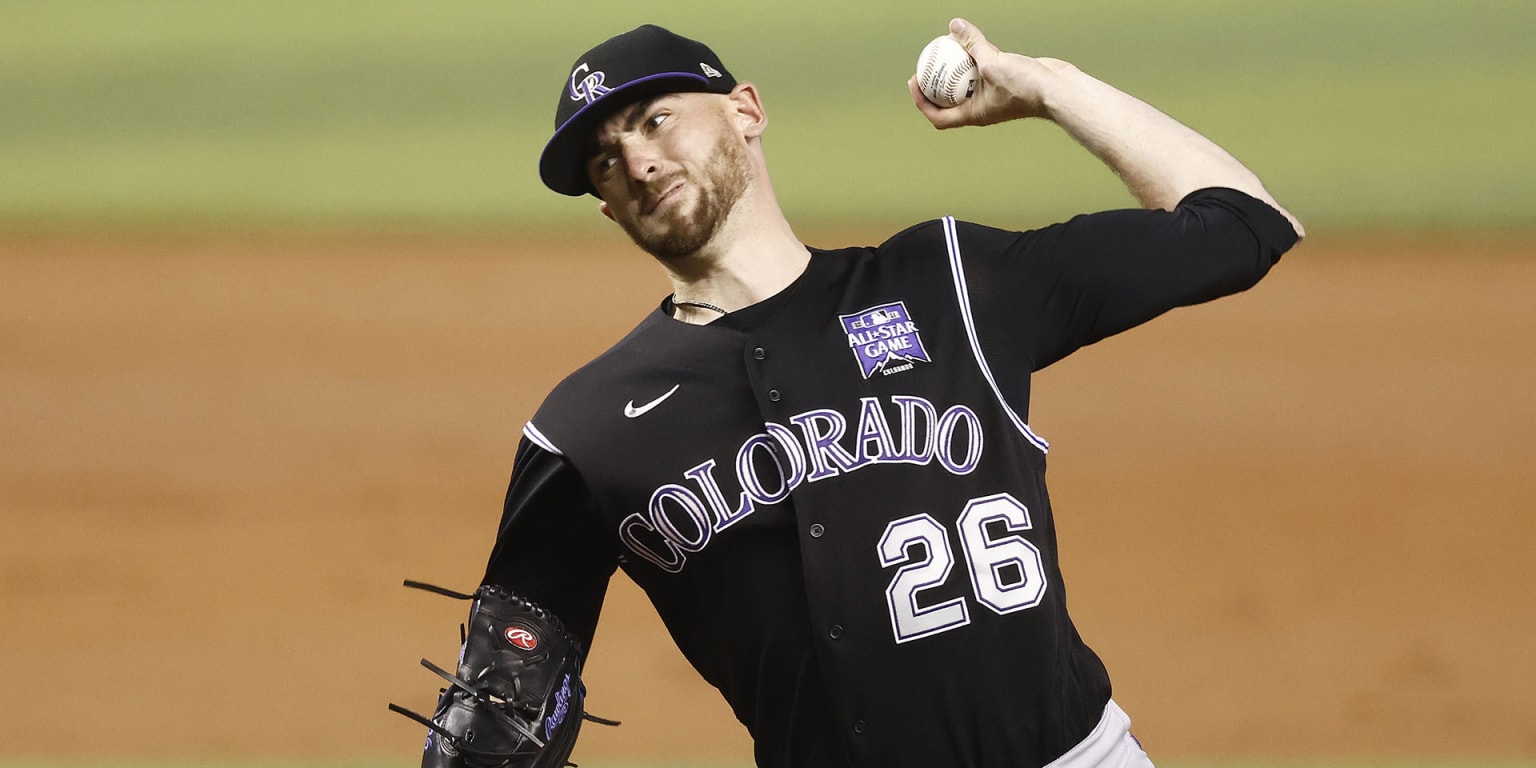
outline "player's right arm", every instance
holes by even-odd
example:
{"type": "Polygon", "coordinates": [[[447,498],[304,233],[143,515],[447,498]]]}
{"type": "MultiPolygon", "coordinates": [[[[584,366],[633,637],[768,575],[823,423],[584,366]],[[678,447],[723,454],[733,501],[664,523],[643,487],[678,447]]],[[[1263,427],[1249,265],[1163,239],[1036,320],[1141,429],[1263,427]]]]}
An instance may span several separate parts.
{"type": "Polygon", "coordinates": [[[1190,193],[1210,187],[1234,188],[1270,205],[1286,217],[1299,238],[1305,234],[1301,223],[1272,197],[1254,173],[1220,146],[1151,106],[1087,74],[1065,61],[1004,52],[988,41],[978,28],[963,19],[954,19],[949,29],[977,62],[978,81],[974,97],[953,108],[939,108],[923,98],[914,81],[911,85],[916,106],[938,128],[991,124],[1032,117],[1049,118],[1118,174],[1144,208],[1171,210],[1190,193]]]}

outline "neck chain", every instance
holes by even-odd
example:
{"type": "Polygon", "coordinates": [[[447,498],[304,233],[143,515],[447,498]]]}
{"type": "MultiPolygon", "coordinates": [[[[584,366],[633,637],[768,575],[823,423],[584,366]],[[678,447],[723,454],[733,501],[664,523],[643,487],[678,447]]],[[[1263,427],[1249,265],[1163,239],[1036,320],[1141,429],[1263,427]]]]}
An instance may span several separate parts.
{"type": "Polygon", "coordinates": [[[677,300],[674,294],[671,303],[674,307],[683,306],[695,307],[714,311],[722,315],[728,314],[727,310],[715,305],[699,301],[677,300]]]}

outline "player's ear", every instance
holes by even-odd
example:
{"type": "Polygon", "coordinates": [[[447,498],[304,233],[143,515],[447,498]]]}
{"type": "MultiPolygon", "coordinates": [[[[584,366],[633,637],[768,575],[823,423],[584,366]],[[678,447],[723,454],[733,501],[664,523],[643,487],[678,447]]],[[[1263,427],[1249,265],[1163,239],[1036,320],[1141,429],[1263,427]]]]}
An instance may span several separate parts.
{"type": "Polygon", "coordinates": [[[608,204],[604,201],[601,201],[598,207],[600,213],[611,221],[615,220],[608,204]]]}
{"type": "Polygon", "coordinates": [[[741,82],[728,94],[729,114],[736,122],[747,138],[756,138],[764,133],[767,123],[767,115],[755,86],[748,82],[741,82]]]}

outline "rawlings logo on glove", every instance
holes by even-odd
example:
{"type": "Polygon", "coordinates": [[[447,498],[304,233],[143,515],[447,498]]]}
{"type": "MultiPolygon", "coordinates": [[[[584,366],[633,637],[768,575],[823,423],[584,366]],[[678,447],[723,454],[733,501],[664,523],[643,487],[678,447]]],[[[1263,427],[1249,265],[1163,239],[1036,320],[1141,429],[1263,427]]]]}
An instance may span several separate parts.
{"type": "Polygon", "coordinates": [[[405,585],[472,602],[457,670],[451,673],[423,658],[421,664],[448,682],[431,719],[391,703],[389,708],[429,728],[422,768],[559,768],[567,763],[583,720],[619,725],[583,712],[585,689],[580,678],[582,654],[578,641],[567,632],[556,617],[531,602],[490,584],[469,595],[409,580],[405,585]]]}

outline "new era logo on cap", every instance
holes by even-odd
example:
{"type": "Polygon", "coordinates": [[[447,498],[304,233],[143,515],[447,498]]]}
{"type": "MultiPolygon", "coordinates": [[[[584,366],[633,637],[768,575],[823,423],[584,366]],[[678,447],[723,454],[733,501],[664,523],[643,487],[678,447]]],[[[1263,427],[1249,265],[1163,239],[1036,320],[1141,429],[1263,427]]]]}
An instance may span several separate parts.
{"type": "Polygon", "coordinates": [[[730,93],[737,83],[709,47],[654,25],[646,25],[609,39],[578,58],[561,90],[555,118],[556,130],[540,158],[540,176],[548,187],[563,194],[575,196],[593,192],[583,168],[583,154],[596,128],[619,108],[644,98],[668,92],[695,92],[730,93]]]}

